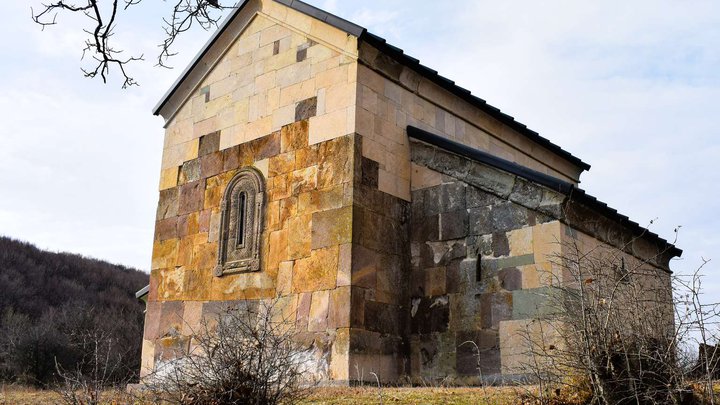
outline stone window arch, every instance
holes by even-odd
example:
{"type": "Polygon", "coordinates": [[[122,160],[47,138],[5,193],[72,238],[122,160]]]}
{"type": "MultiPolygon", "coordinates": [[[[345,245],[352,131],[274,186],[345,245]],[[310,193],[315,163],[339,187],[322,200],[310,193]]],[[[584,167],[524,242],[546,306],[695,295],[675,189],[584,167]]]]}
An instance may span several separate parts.
{"type": "Polygon", "coordinates": [[[232,273],[260,271],[260,246],[263,220],[265,187],[263,175],[254,168],[243,168],[232,178],[224,192],[221,205],[221,217],[219,235],[219,245],[218,260],[214,275],[219,276],[232,273]]]}

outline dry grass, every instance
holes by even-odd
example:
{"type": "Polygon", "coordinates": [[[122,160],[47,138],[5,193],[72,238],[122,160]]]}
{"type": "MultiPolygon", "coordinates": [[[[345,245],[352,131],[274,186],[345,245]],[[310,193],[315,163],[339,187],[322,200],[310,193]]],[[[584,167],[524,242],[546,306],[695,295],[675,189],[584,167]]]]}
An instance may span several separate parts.
{"type": "MultiPolygon", "coordinates": [[[[58,404],[62,403],[60,395],[52,390],[42,390],[35,388],[10,385],[2,385],[0,388],[0,405],[22,405],[45,404],[58,404]]],[[[103,397],[107,399],[107,404],[115,405],[126,404],[133,404],[133,400],[124,392],[120,391],[113,391],[109,390],[104,393],[103,397]]]]}
{"type": "MultiPolygon", "coordinates": [[[[380,389],[370,387],[361,387],[357,388],[317,388],[301,404],[305,405],[310,404],[327,405],[334,404],[361,405],[380,404],[380,393],[382,393],[382,404],[449,404],[453,405],[470,404],[480,404],[509,405],[517,403],[516,389],[507,387],[475,388],[386,388],[380,389]]],[[[59,396],[55,392],[24,387],[4,386],[0,388],[0,405],[13,404],[25,405],[36,404],[54,404],[59,403],[59,396]]],[[[139,404],[123,393],[107,392],[108,404],[139,404]]]]}
{"type": "Polygon", "coordinates": [[[424,387],[404,388],[384,388],[363,387],[359,388],[322,388],[315,390],[302,404],[321,404],[325,405],[334,404],[357,404],[362,405],[379,404],[382,400],[382,404],[450,404],[454,405],[469,404],[479,404],[508,405],[517,403],[517,388],[505,387],[475,388],[451,387],[440,387],[428,388],[424,387]]]}

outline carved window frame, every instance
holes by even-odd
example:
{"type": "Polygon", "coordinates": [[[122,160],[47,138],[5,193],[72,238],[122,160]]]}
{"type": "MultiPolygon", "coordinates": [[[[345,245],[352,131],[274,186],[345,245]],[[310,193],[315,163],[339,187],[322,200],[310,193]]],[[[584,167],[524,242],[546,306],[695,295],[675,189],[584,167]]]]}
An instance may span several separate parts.
{"type": "Polygon", "coordinates": [[[256,168],[248,167],[240,170],[231,180],[225,190],[221,204],[221,216],[219,234],[219,246],[217,264],[214,271],[215,276],[221,276],[229,274],[260,271],[261,262],[260,247],[263,228],[263,217],[265,202],[265,182],[262,174],[256,168]]]}

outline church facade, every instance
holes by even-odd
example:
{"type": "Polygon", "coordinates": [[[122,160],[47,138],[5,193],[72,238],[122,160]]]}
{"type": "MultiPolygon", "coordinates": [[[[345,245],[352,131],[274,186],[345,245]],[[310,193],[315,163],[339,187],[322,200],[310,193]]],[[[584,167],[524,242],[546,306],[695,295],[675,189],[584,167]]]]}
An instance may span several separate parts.
{"type": "Polygon", "coordinates": [[[514,378],[525,359],[519,337],[542,308],[542,294],[553,281],[553,257],[563,254],[563,241],[612,246],[656,269],[659,283],[669,283],[669,260],[682,252],[577,188],[581,173],[590,166],[363,28],[296,0],[247,0],[237,7],[154,110],[166,120],[159,198],[143,344],[142,375],[189,345],[188,335],[224,303],[275,298],[285,317],[293,320],[298,339],[315,352],[319,371],[326,381],[343,384],[377,375],[385,383],[407,378],[470,377],[479,375],[496,379],[514,378]],[[464,344],[475,341],[480,355],[464,344]]]}

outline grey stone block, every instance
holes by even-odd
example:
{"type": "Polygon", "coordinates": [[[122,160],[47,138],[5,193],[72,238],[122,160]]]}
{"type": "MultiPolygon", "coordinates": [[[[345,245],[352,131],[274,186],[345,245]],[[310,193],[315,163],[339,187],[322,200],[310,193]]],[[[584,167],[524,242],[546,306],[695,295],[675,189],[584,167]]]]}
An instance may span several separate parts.
{"type": "Polygon", "coordinates": [[[440,186],[440,208],[441,212],[450,212],[460,210],[464,210],[466,207],[465,184],[457,182],[456,183],[444,184],[440,186]]]}
{"type": "Polygon", "coordinates": [[[480,164],[471,164],[466,174],[461,178],[468,182],[469,184],[491,192],[504,198],[507,198],[513,190],[515,180],[515,176],[480,164]]]}
{"type": "Polygon", "coordinates": [[[540,288],[521,290],[516,290],[512,292],[513,298],[513,306],[512,317],[514,320],[527,319],[545,316],[550,314],[554,311],[551,302],[551,294],[554,294],[554,290],[550,287],[540,287],[540,288]]]}
{"type": "Polygon", "coordinates": [[[466,208],[483,207],[491,205],[495,205],[505,201],[494,195],[488,192],[472,186],[468,186],[466,189],[466,208]]]}
{"type": "Polygon", "coordinates": [[[466,210],[462,209],[457,211],[442,213],[439,216],[440,240],[449,240],[463,238],[468,235],[468,214],[466,210]]]}
{"type": "Polygon", "coordinates": [[[509,198],[512,201],[529,208],[535,208],[539,206],[543,196],[543,188],[520,178],[516,178],[516,180],[509,198]]]}

